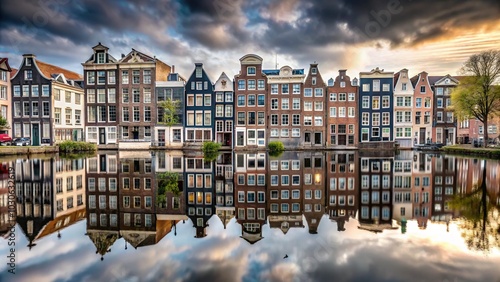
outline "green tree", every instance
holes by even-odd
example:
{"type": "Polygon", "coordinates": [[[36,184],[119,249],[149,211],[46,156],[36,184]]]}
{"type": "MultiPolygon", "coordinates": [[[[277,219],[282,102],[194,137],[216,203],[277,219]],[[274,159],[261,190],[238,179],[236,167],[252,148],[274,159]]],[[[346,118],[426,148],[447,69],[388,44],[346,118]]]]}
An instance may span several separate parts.
{"type": "Polygon", "coordinates": [[[170,128],[174,125],[176,125],[179,121],[178,115],[180,108],[180,104],[178,100],[167,99],[167,100],[159,102],[158,106],[161,108],[163,113],[160,119],[159,123],[168,126],[169,128],[166,139],[168,140],[168,144],[170,144],[170,128]]]}
{"type": "Polygon", "coordinates": [[[452,108],[459,119],[476,118],[484,124],[484,135],[485,139],[484,146],[488,144],[488,129],[489,121],[494,115],[498,115],[500,111],[500,87],[494,84],[500,80],[500,50],[491,50],[476,54],[471,56],[464,64],[461,69],[461,73],[466,76],[454,90],[451,95],[452,103],[452,108]]]}
{"type": "Polygon", "coordinates": [[[6,118],[5,118],[1,116],[0,117],[0,129],[10,129],[10,126],[6,118]]]}
{"type": "Polygon", "coordinates": [[[166,196],[167,192],[171,192],[174,196],[178,197],[181,191],[179,187],[179,174],[175,172],[165,172],[158,174],[158,182],[157,203],[158,207],[165,207],[166,201],[166,196]]]}
{"type": "Polygon", "coordinates": [[[222,144],[211,141],[207,141],[203,143],[203,145],[202,150],[204,154],[204,159],[207,161],[214,161],[217,159],[220,147],[222,146],[220,145],[222,144]]]}

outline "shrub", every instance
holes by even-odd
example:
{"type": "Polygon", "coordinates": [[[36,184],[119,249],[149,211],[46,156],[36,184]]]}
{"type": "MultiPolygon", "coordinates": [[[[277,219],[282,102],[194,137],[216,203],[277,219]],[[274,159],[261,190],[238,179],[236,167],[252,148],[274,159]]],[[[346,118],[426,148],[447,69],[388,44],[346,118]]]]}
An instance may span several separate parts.
{"type": "Polygon", "coordinates": [[[207,161],[213,161],[217,158],[219,150],[222,144],[210,141],[206,141],[208,142],[204,142],[203,145],[202,149],[204,154],[204,159],[207,161]]]}
{"type": "Polygon", "coordinates": [[[97,145],[93,143],[91,143],[80,141],[75,141],[68,140],[61,142],[59,145],[59,151],[64,153],[83,152],[93,152],[97,151],[97,145]]]}
{"type": "Polygon", "coordinates": [[[270,141],[268,145],[269,154],[272,156],[279,156],[285,149],[285,148],[282,142],[278,141],[270,141]]]}

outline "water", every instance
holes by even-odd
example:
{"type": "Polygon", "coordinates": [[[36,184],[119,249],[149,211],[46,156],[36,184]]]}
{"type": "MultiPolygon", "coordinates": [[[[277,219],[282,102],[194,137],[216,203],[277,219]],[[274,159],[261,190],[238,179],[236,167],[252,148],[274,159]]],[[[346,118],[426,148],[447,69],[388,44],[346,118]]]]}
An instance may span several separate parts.
{"type": "Polygon", "coordinates": [[[205,161],[197,152],[101,152],[91,157],[35,156],[17,159],[2,158],[0,210],[1,253],[0,281],[500,281],[500,222],[498,208],[500,204],[500,161],[468,158],[403,151],[400,155],[351,151],[307,152],[286,152],[276,158],[264,153],[224,153],[214,162],[205,161]],[[8,217],[11,213],[17,216],[14,232],[10,232],[8,217]],[[8,191],[16,194],[15,208],[8,206],[8,191]],[[15,178],[15,186],[9,187],[8,176],[15,178]],[[12,264],[7,256],[15,257],[12,264]],[[14,237],[15,247],[9,239],[14,237]]]}

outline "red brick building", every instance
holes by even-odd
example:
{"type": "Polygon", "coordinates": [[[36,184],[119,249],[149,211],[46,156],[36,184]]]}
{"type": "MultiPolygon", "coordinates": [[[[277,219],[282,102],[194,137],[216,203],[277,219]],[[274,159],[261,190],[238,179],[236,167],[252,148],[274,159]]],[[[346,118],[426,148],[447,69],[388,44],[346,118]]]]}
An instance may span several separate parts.
{"type": "Polygon", "coordinates": [[[352,148],[356,148],[359,140],[358,136],[359,132],[358,123],[358,94],[359,86],[356,78],[351,81],[350,77],[346,75],[346,70],[339,70],[339,74],[336,78],[333,84],[327,87],[327,106],[326,104],[328,118],[327,119],[327,131],[329,136],[327,141],[328,147],[352,148]]]}

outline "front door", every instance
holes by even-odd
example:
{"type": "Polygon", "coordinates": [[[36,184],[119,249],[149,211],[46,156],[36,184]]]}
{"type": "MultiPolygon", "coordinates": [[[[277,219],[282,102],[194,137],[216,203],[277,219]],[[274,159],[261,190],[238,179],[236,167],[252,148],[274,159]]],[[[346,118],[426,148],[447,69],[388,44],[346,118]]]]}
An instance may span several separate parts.
{"type": "Polygon", "coordinates": [[[99,128],[99,144],[106,144],[106,139],[105,128],[99,128]]]}
{"type": "Polygon", "coordinates": [[[419,139],[419,144],[425,144],[426,142],[426,135],[425,137],[426,129],[424,128],[420,128],[419,139]]]}
{"type": "Polygon", "coordinates": [[[35,146],[40,146],[40,142],[39,137],[40,139],[39,130],[39,124],[32,124],[32,145],[35,146]]]}

